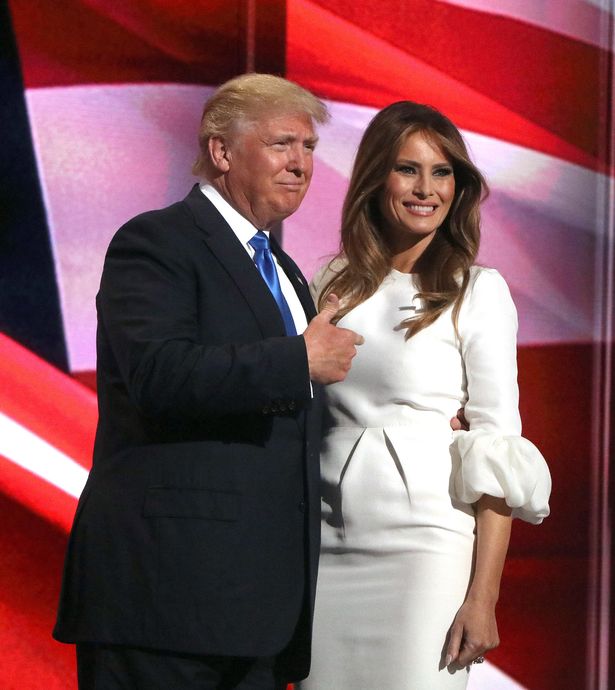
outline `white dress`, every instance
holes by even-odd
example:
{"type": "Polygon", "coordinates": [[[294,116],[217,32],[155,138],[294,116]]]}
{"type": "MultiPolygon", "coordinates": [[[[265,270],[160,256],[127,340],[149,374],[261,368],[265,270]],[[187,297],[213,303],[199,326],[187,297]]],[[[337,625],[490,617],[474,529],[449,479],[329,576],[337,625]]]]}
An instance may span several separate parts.
{"type": "MultiPolygon", "coordinates": [[[[342,318],[339,324],[365,336],[345,381],[326,388],[328,419],[322,453],[322,541],[313,637],[313,660],[309,678],[297,686],[303,690],[461,690],[467,686],[468,670],[450,672],[442,663],[448,630],[462,602],[470,580],[475,534],[475,518],[472,505],[483,493],[505,498],[514,515],[538,524],[549,513],[550,476],[545,462],[537,448],[521,436],[516,375],[516,311],[505,282],[496,270],[475,268],[459,317],[459,340],[454,333],[450,309],[431,325],[408,340],[399,324],[419,308],[413,276],[392,270],[374,295],[342,318]],[[452,432],[449,421],[463,405],[471,431],[452,432]]],[[[317,290],[331,274],[320,273],[315,282],[317,290]]]]}

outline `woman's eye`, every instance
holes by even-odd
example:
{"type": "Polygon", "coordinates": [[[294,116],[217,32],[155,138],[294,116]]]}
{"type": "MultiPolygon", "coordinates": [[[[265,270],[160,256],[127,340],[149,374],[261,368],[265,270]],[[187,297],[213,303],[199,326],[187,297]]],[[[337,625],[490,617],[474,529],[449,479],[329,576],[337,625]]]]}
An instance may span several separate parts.
{"type": "Polygon", "coordinates": [[[416,171],[414,167],[405,165],[399,165],[401,166],[396,166],[395,170],[402,173],[403,174],[414,174],[416,171]]]}
{"type": "Polygon", "coordinates": [[[450,175],[454,173],[453,172],[452,168],[440,168],[435,171],[434,170],[434,175],[440,177],[445,177],[450,175]]]}

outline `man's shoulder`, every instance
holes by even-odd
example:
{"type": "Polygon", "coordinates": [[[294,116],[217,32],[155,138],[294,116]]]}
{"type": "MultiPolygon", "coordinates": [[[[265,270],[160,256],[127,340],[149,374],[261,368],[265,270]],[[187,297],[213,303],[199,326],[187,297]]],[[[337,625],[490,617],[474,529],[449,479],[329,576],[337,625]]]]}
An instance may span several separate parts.
{"type": "Polygon", "coordinates": [[[126,222],[120,229],[138,227],[157,227],[162,228],[167,227],[169,223],[174,223],[181,222],[183,218],[188,222],[191,218],[190,211],[184,199],[180,200],[162,208],[149,210],[138,214],[126,222]]]}
{"type": "Polygon", "coordinates": [[[194,219],[185,200],[180,200],[164,208],[149,210],[138,214],[126,222],[117,231],[110,242],[110,248],[127,243],[133,243],[152,242],[158,244],[171,245],[189,237],[194,226],[194,219]]]}

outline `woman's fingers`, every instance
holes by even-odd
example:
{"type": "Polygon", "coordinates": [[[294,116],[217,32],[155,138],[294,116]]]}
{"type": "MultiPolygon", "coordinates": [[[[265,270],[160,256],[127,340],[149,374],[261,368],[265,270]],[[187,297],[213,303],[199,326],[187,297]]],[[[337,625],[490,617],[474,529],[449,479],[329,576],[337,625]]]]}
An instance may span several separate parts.
{"type": "Polygon", "coordinates": [[[463,625],[455,621],[451,627],[449,641],[446,652],[445,661],[445,666],[448,666],[458,658],[462,642],[463,634],[463,625]]]}
{"type": "Polygon", "coordinates": [[[495,617],[493,610],[489,607],[474,606],[466,602],[459,611],[451,628],[445,659],[445,665],[449,666],[452,662],[461,667],[469,665],[499,645],[499,639],[495,617]]]}

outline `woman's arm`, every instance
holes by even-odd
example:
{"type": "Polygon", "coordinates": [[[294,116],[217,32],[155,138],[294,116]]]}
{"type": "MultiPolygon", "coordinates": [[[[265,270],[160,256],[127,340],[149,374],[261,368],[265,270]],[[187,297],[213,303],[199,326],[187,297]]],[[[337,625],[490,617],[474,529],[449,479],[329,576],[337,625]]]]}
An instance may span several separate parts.
{"type": "Polygon", "coordinates": [[[476,559],[472,580],[464,603],[459,610],[452,625],[446,653],[445,666],[454,663],[460,666],[465,666],[499,644],[499,639],[495,614],[495,608],[499,595],[500,581],[509,542],[511,527],[511,511],[504,499],[483,495],[476,503],[477,536],[476,559]]]}
{"type": "Polygon", "coordinates": [[[516,349],[517,315],[506,283],[496,271],[482,269],[464,303],[459,324],[468,395],[465,411],[470,430],[466,432],[456,432],[452,450],[453,472],[453,498],[475,506],[477,529],[476,555],[473,574],[465,601],[457,613],[450,632],[444,661],[464,666],[499,644],[495,612],[502,572],[509,541],[512,517],[516,516],[537,524],[549,513],[550,476],[544,458],[532,443],[520,436],[521,426],[518,408],[516,349]]]}

